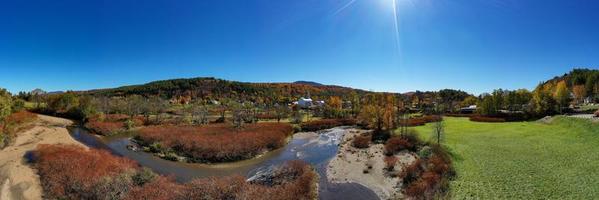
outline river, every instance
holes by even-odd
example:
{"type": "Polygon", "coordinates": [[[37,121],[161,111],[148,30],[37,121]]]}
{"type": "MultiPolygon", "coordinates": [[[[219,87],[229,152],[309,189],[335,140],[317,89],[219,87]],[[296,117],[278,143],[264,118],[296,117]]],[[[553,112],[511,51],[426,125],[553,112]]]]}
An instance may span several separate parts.
{"type": "Polygon", "coordinates": [[[108,150],[117,155],[126,157],[136,161],[141,165],[149,168],[158,173],[165,175],[172,175],[180,182],[184,182],[189,181],[195,178],[203,178],[213,176],[223,176],[237,174],[251,177],[272,167],[284,163],[285,161],[298,159],[309,163],[313,165],[320,176],[319,185],[319,199],[345,199],[350,200],[354,199],[359,200],[378,199],[377,195],[371,190],[361,185],[353,183],[332,183],[327,180],[326,175],[326,168],[328,163],[336,154],[340,142],[347,128],[340,127],[327,130],[319,133],[311,132],[298,133],[291,137],[291,141],[284,147],[267,153],[257,158],[236,162],[216,164],[198,164],[192,163],[174,162],[162,159],[145,152],[135,152],[127,149],[127,145],[131,144],[130,139],[131,135],[124,135],[108,137],[101,137],[88,133],[85,129],[78,127],[69,128],[72,137],[90,147],[104,149],[108,150]]]}

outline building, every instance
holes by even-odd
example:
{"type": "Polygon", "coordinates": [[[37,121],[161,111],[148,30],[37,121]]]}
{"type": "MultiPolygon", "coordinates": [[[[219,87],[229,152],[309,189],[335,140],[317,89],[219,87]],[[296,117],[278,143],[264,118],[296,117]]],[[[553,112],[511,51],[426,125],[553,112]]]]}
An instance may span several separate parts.
{"type": "Polygon", "coordinates": [[[310,108],[313,104],[313,100],[310,98],[305,98],[303,97],[298,100],[297,104],[299,107],[300,108],[305,109],[310,108]]]}
{"type": "Polygon", "coordinates": [[[460,113],[465,114],[471,114],[476,112],[477,106],[478,105],[469,105],[471,106],[461,108],[460,111],[460,113]]]}

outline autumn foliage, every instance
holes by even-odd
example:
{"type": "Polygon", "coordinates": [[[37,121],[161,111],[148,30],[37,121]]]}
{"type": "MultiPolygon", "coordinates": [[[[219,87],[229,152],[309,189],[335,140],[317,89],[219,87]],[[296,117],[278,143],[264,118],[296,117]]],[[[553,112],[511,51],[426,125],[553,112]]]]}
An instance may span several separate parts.
{"type": "Polygon", "coordinates": [[[253,157],[267,150],[271,150],[281,147],[286,144],[286,139],[293,131],[291,125],[284,123],[258,123],[245,125],[243,129],[237,129],[230,125],[226,124],[212,124],[204,126],[173,126],[169,125],[159,126],[149,126],[140,129],[136,139],[145,146],[155,144],[159,144],[162,151],[173,150],[183,156],[187,157],[194,162],[219,162],[240,160],[253,157]]]}
{"type": "Polygon", "coordinates": [[[21,111],[13,113],[6,118],[6,123],[9,124],[14,125],[18,125],[34,121],[36,118],[37,120],[37,115],[33,113],[26,111],[21,111]]]}
{"type": "Polygon", "coordinates": [[[322,120],[317,120],[306,122],[301,124],[301,127],[302,131],[317,131],[321,130],[328,129],[340,126],[351,126],[356,125],[356,120],[350,119],[320,119],[322,120]]]}
{"type": "Polygon", "coordinates": [[[88,150],[74,145],[40,145],[34,153],[35,161],[35,167],[38,171],[43,187],[46,192],[46,196],[50,199],[58,199],[62,198],[69,199],[88,199],[100,196],[96,191],[102,183],[103,177],[114,177],[125,172],[136,169],[136,164],[128,159],[117,157],[112,155],[106,151],[92,149],[88,150]]]}
{"type": "Polygon", "coordinates": [[[421,126],[426,124],[427,123],[442,121],[442,117],[438,115],[427,115],[425,116],[413,118],[408,119],[407,122],[405,121],[400,122],[401,125],[408,126],[421,126]]]}
{"type": "Polygon", "coordinates": [[[311,166],[301,161],[290,161],[274,170],[268,178],[257,181],[246,182],[246,178],[241,176],[213,177],[193,180],[184,184],[177,183],[173,179],[162,176],[155,176],[150,179],[139,182],[137,177],[144,172],[133,162],[125,158],[115,156],[105,151],[91,149],[87,150],[80,147],[69,145],[40,145],[34,153],[34,166],[39,173],[44,191],[44,197],[50,199],[119,199],[132,200],[141,199],[164,200],[213,199],[277,199],[282,200],[305,199],[314,199],[316,195],[316,186],[317,176],[311,166]]]}
{"type": "Polygon", "coordinates": [[[370,145],[372,139],[372,135],[371,134],[367,134],[365,135],[358,135],[353,138],[352,145],[353,146],[357,148],[368,148],[370,145]]]}
{"type": "Polygon", "coordinates": [[[97,115],[88,119],[88,121],[85,125],[86,128],[97,134],[107,136],[113,135],[117,134],[126,130],[126,123],[129,119],[133,124],[135,126],[140,126],[144,124],[143,117],[135,117],[131,121],[131,118],[127,115],[119,114],[108,114],[106,115],[97,115]]]}
{"type": "Polygon", "coordinates": [[[389,139],[388,139],[386,143],[385,142],[384,150],[385,154],[389,156],[399,152],[403,150],[413,149],[415,145],[405,138],[399,137],[393,137],[389,139]]]}
{"type": "Polygon", "coordinates": [[[418,159],[411,164],[405,167],[400,174],[400,178],[402,178],[404,189],[404,193],[408,196],[417,199],[432,199],[446,194],[449,184],[448,180],[454,177],[455,173],[451,165],[451,161],[448,154],[438,146],[433,146],[433,155],[427,159],[418,159]]]}
{"type": "Polygon", "coordinates": [[[478,115],[474,116],[471,116],[470,119],[471,121],[480,122],[505,122],[507,121],[503,118],[495,117],[483,116],[478,115]]]}

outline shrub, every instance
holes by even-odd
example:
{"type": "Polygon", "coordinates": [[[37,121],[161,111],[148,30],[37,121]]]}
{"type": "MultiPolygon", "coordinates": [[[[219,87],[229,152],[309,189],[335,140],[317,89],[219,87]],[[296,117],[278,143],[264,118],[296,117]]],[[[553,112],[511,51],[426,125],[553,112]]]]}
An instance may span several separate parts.
{"type": "Polygon", "coordinates": [[[37,119],[37,115],[30,112],[24,111],[20,111],[11,114],[6,117],[2,123],[0,120],[0,150],[12,143],[13,139],[20,130],[30,127],[26,125],[37,119]]]}
{"type": "Polygon", "coordinates": [[[35,159],[34,167],[37,169],[46,197],[53,199],[91,199],[104,197],[95,195],[105,195],[97,193],[104,187],[108,187],[111,185],[121,185],[125,191],[130,183],[119,183],[123,178],[111,179],[122,174],[136,169],[136,165],[131,161],[127,159],[114,156],[107,151],[91,149],[87,150],[81,147],[70,145],[42,145],[38,146],[33,154],[35,159]]]}
{"type": "Polygon", "coordinates": [[[438,115],[427,115],[421,117],[411,118],[406,121],[404,121],[400,122],[400,125],[409,126],[421,126],[426,124],[427,123],[442,121],[442,117],[438,115]]]}
{"type": "Polygon", "coordinates": [[[249,124],[240,130],[226,124],[214,124],[203,126],[154,126],[144,127],[139,130],[136,139],[144,146],[155,144],[161,145],[154,147],[155,150],[165,152],[170,149],[174,150],[177,154],[187,157],[193,162],[219,162],[240,160],[253,157],[265,151],[282,147],[286,143],[286,139],[293,131],[291,125],[284,123],[259,123],[255,124],[249,124]]]}
{"type": "Polygon", "coordinates": [[[37,120],[37,115],[27,111],[21,111],[13,113],[6,118],[5,123],[7,123],[9,125],[20,125],[34,121],[36,118],[37,120]]]}
{"type": "Polygon", "coordinates": [[[183,192],[184,186],[176,183],[172,180],[168,178],[162,176],[158,176],[151,181],[144,185],[140,187],[136,187],[130,190],[130,191],[124,199],[127,200],[149,199],[154,200],[166,200],[179,199],[183,196],[183,192]]]}
{"type": "Polygon", "coordinates": [[[425,146],[421,148],[418,153],[418,156],[423,159],[427,159],[432,155],[432,151],[431,147],[427,146],[425,146]]]}
{"type": "Polygon", "coordinates": [[[594,113],[595,117],[599,117],[599,110],[598,110],[594,113]]]}
{"type": "Polygon", "coordinates": [[[125,131],[125,124],[122,122],[118,122],[98,121],[90,121],[85,124],[86,128],[95,133],[101,135],[108,136],[117,134],[121,132],[125,131]]]}
{"type": "Polygon", "coordinates": [[[422,160],[418,159],[417,158],[414,162],[404,168],[402,172],[400,173],[399,177],[401,178],[404,185],[408,185],[415,181],[419,178],[420,174],[423,170],[423,164],[422,160]]]}
{"type": "Polygon", "coordinates": [[[432,153],[429,159],[424,160],[418,159],[413,163],[405,168],[400,175],[403,181],[404,187],[404,191],[406,195],[415,199],[433,199],[437,197],[442,196],[448,191],[449,184],[449,180],[455,176],[455,172],[451,165],[451,160],[449,155],[440,145],[433,145],[430,149],[432,153]]]}
{"type": "Polygon", "coordinates": [[[320,120],[316,120],[302,123],[301,126],[302,131],[317,131],[321,130],[328,129],[340,126],[351,126],[356,125],[356,121],[352,119],[322,119],[320,120]]]}
{"type": "Polygon", "coordinates": [[[413,144],[410,143],[407,139],[399,137],[392,137],[385,143],[384,150],[385,154],[388,156],[394,155],[394,154],[403,150],[405,150],[413,148],[413,144]]]}
{"type": "Polygon", "coordinates": [[[367,134],[363,135],[357,135],[353,138],[352,145],[353,146],[357,148],[368,148],[372,139],[372,137],[370,134],[367,134]]]}
{"type": "Polygon", "coordinates": [[[445,116],[450,117],[470,117],[476,115],[474,114],[467,114],[455,113],[451,113],[449,114],[445,114],[445,116]]]}
{"type": "Polygon", "coordinates": [[[394,156],[386,156],[384,159],[385,165],[385,169],[387,169],[389,171],[393,171],[396,164],[397,164],[398,160],[398,158],[394,156]]]}
{"type": "Polygon", "coordinates": [[[480,122],[505,122],[507,121],[503,118],[493,117],[489,117],[485,116],[475,115],[476,116],[471,116],[470,119],[471,121],[480,122]]]}
{"type": "Polygon", "coordinates": [[[158,176],[146,169],[141,170],[130,160],[115,156],[105,151],[91,149],[87,150],[73,145],[40,145],[34,153],[34,166],[37,170],[44,190],[44,198],[53,199],[123,199],[127,200],[142,199],[165,200],[210,199],[276,199],[283,200],[306,199],[315,199],[317,175],[311,166],[301,161],[290,161],[277,168],[270,176],[269,182],[246,182],[246,177],[238,176],[216,177],[193,180],[185,184],[177,184],[173,179],[162,176],[158,176]]]}

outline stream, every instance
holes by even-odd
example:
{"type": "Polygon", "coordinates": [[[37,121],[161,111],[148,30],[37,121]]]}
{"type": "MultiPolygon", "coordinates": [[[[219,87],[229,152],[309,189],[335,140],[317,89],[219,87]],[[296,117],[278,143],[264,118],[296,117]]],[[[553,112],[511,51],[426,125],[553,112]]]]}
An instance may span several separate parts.
{"type": "Polygon", "coordinates": [[[340,127],[327,130],[318,133],[312,132],[304,132],[293,135],[290,141],[285,147],[272,151],[253,159],[235,162],[214,164],[203,164],[176,162],[165,160],[143,151],[137,152],[128,149],[127,145],[131,144],[130,135],[125,135],[106,137],[99,137],[80,127],[73,127],[68,130],[72,137],[90,147],[104,149],[108,150],[114,154],[126,157],[136,161],[142,166],[147,167],[160,174],[175,177],[178,182],[186,182],[196,178],[203,178],[213,176],[242,175],[250,178],[257,174],[264,173],[268,171],[274,166],[280,165],[289,160],[302,160],[313,165],[320,177],[319,184],[319,199],[354,199],[359,200],[378,199],[377,195],[369,189],[359,184],[351,183],[332,183],[327,180],[326,175],[326,168],[329,162],[336,154],[340,142],[347,128],[340,127]]]}

